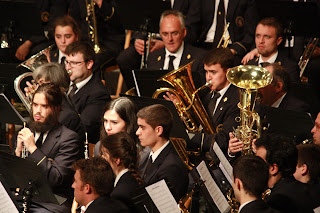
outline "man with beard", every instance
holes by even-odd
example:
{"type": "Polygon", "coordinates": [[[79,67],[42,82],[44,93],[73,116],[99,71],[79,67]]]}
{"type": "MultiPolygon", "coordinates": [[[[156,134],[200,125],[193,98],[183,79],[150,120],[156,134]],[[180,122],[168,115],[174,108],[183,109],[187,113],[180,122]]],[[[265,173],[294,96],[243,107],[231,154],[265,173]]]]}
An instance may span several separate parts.
{"type": "Polygon", "coordinates": [[[20,157],[24,146],[28,153],[28,159],[34,161],[44,174],[44,177],[52,188],[53,193],[68,199],[67,201],[60,205],[41,202],[35,199],[32,200],[31,211],[34,209],[41,209],[41,212],[65,212],[70,211],[72,196],[72,190],[71,186],[72,182],[72,163],[78,159],[79,159],[79,142],[77,133],[73,132],[62,125],[58,122],[58,118],[61,107],[62,96],[59,86],[48,84],[42,84],[37,90],[34,95],[32,102],[32,106],[29,124],[29,128],[26,127],[19,131],[17,138],[13,137],[14,152],[16,156],[20,157]]]}

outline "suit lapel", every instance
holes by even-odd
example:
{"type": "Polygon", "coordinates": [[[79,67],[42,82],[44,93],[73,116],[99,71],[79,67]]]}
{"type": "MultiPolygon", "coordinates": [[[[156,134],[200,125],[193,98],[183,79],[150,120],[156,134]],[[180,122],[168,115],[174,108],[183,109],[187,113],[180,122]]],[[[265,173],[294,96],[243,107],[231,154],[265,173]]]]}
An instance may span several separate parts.
{"type": "Polygon", "coordinates": [[[225,107],[229,102],[234,90],[234,86],[231,84],[229,88],[221,99],[217,107],[216,108],[215,112],[213,116],[213,119],[214,125],[222,113],[225,107]]]}
{"type": "Polygon", "coordinates": [[[237,0],[229,0],[227,11],[227,13],[226,18],[227,22],[232,19],[232,17],[234,14],[235,9],[237,6],[239,1],[237,0]]]}
{"type": "Polygon", "coordinates": [[[53,148],[57,142],[57,138],[60,136],[61,132],[61,126],[58,127],[54,129],[50,130],[42,146],[41,145],[41,150],[44,154],[48,156],[53,148]]]}
{"type": "Polygon", "coordinates": [[[156,57],[155,59],[157,60],[154,62],[156,68],[157,66],[159,69],[163,69],[164,65],[165,55],[165,48],[162,48],[160,52],[159,50],[159,53],[156,57]]]}
{"type": "Polygon", "coordinates": [[[179,66],[180,67],[189,63],[194,59],[192,58],[194,58],[190,52],[189,46],[186,44],[184,44],[184,50],[182,55],[181,58],[179,66]]]}

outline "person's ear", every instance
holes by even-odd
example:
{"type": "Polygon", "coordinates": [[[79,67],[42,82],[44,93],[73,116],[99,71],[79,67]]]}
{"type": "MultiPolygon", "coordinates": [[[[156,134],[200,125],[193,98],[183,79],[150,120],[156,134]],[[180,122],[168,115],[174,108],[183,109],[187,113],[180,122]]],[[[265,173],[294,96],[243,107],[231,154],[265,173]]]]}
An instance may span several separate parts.
{"type": "Polygon", "coordinates": [[[155,126],[155,131],[158,137],[159,136],[160,137],[162,135],[163,131],[163,127],[161,126],[157,126],[156,128],[155,126]]]}
{"type": "Polygon", "coordinates": [[[114,160],[116,165],[119,166],[121,162],[121,159],[119,158],[117,158],[114,160]]]}
{"type": "Polygon", "coordinates": [[[308,173],[308,166],[305,164],[304,163],[301,167],[301,174],[303,175],[307,175],[308,173]]]}
{"type": "Polygon", "coordinates": [[[277,40],[277,46],[279,46],[283,39],[282,37],[278,37],[277,40]]]}
{"type": "Polygon", "coordinates": [[[87,63],[87,68],[88,70],[92,69],[94,63],[93,60],[89,60],[87,63]]]}
{"type": "Polygon", "coordinates": [[[272,164],[271,166],[270,164],[269,170],[269,174],[273,176],[274,176],[278,173],[279,169],[277,165],[278,164],[272,164]]]}
{"type": "Polygon", "coordinates": [[[243,185],[242,181],[238,178],[235,178],[235,185],[238,191],[242,190],[243,189],[243,185]]]}

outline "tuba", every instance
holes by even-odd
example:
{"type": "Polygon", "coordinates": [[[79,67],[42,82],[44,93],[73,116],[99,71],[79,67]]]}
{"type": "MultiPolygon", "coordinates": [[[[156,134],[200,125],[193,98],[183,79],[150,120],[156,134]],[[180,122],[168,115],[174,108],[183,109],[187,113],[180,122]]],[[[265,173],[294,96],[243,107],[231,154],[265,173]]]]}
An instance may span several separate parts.
{"type": "Polygon", "coordinates": [[[243,142],[244,146],[242,151],[242,155],[252,154],[252,140],[261,136],[261,130],[260,117],[256,111],[254,111],[255,104],[257,97],[257,92],[259,88],[262,88],[268,85],[272,82],[273,78],[272,74],[264,68],[258,66],[246,65],[241,65],[230,69],[227,73],[227,78],[229,82],[236,86],[240,88],[240,101],[238,104],[240,111],[240,117],[235,118],[241,123],[238,127],[234,132],[235,136],[236,137],[243,142]],[[256,123],[256,129],[253,128],[256,123]]]}
{"type": "Polygon", "coordinates": [[[177,69],[170,72],[158,79],[158,81],[164,81],[168,83],[174,87],[174,89],[170,88],[161,88],[156,90],[152,97],[157,98],[161,93],[165,92],[169,92],[174,94],[179,99],[179,103],[176,103],[175,106],[177,110],[180,117],[190,132],[199,132],[203,129],[205,133],[213,134],[216,132],[210,119],[199,97],[198,93],[201,89],[205,88],[211,84],[209,82],[196,90],[192,79],[191,72],[191,68],[193,61],[177,69]],[[197,125],[195,121],[191,115],[190,110],[192,111],[195,116],[202,127],[202,128],[197,125]]]}
{"type": "Polygon", "coordinates": [[[35,69],[43,64],[51,62],[49,60],[49,53],[52,48],[53,48],[54,44],[42,50],[36,54],[30,57],[30,58],[23,62],[18,65],[17,68],[21,66],[26,68],[32,71],[32,73],[35,69]]]}

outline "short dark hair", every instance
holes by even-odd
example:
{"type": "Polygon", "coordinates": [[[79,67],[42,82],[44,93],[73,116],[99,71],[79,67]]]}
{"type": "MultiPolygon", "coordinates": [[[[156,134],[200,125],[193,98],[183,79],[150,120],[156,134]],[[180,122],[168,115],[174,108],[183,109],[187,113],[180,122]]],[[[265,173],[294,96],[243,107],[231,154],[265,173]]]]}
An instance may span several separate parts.
{"type": "Polygon", "coordinates": [[[36,69],[32,74],[35,81],[37,81],[41,78],[43,78],[51,83],[57,85],[62,88],[63,88],[65,92],[69,87],[70,83],[70,78],[67,72],[63,66],[61,64],[57,63],[46,63],[36,68],[36,69]]]}
{"type": "Polygon", "coordinates": [[[261,198],[263,192],[266,190],[268,182],[269,176],[269,172],[267,163],[262,159],[259,157],[253,155],[250,155],[246,156],[242,156],[237,159],[236,160],[233,164],[233,174],[234,178],[238,178],[242,181],[244,190],[249,194],[249,195],[254,196],[257,198],[261,198]]]}
{"type": "Polygon", "coordinates": [[[276,31],[277,38],[282,37],[283,32],[283,28],[281,23],[274,17],[269,17],[262,19],[258,24],[259,26],[259,24],[271,27],[274,27],[276,31]]]}
{"type": "Polygon", "coordinates": [[[181,12],[177,10],[168,10],[164,11],[161,15],[159,25],[161,25],[163,19],[168,16],[171,15],[175,16],[176,17],[180,20],[181,29],[185,28],[185,18],[182,12],[181,12]]]}
{"type": "Polygon", "coordinates": [[[283,85],[283,91],[287,92],[289,89],[289,80],[290,76],[285,67],[281,66],[280,64],[276,62],[269,65],[267,66],[272,66],[273,68],[273,79],[272,84],[274,84],[274,85],[279,82],[281,82],[283,85]]]}
{"type": "Polygon", "coordinates": [[[139,118],[143,119],[153,128],[158,127],[156,126],[161,126],[163,127],[163,131],[162,135],[165,139],[169,139],[170,132],[173,124],[173,118],[172,114],[168,108],[163,105],[159,104],[154,104],[156,105],[152,105],[145,107],[138,111],[137,116],[139,118]]]}
{"type": "Polygon", "coordinates": [[[230,49],[228,48],[215,48],[211,50],[207,53],[207,54],[203,60],[203,63],[208,66],[214,65],[216,64],[220,64],[223,69],[225,70],[234,66],[234,56],[230,49]]]}
{"type": "Polygon", "coordinates": [[[106,148],[108,153],[111,158],[120,158],[120,162],[125,168],[129,169],[129,172],[136,178],[137,182],[141,184],[142,186],[142,180],[137,171],[138,171],[137,164],[138,160],[138,156],[137,147],[135,142],[131,136],[128,133],[124,132],[120,132],[115,134],[114,134],[104,138],[101,141],[100,152],[103,153],[102,151],[102,147],[106,148]]]}
{"type": "Polygon", "coordinates": [[[320,146],[316,144],[301,144],[297,146],[298,152],[298,165],[299,167],[303,165],[304,164],[306,164],[309,172],[310,181],[313,181],[318,182],[320,179],[320,146]]]}
{"type": "Polygon", "coordinates": [[[80,39],[80,29],[77,23],[71,16],[67,15],[64,15],[66,16],[62,16],[55,19],[57,20],[55,20],[51,30],[53,32],[53,36],[54,35],[56,27],[59,26],[65,27],[66,26],[70,26],[72,29],[75,35],[80,39]]]}
{"type": "Polygon", "coordinates": [[[73,164],[72,169],[75,171],[79,170],[80,174],[80,178],[83,183],[85,184],[89,184],[94,190],[96,194],[101,195],[110,195],[113,189],[114,179],[113,172],[108,162],[101,157],[93,157],[89,159],[81,159],[77,161],[73,164]]]}
{"type": "Polygon", "coordinates": [[[266,162],[270,165],[276,164],[278,166],[280,174],[284,177],[284,178],[293,176],[294,171],[295,173],[297,162],[297,157],[298,159],[296,145],[293,140],[287,137],[281,135],[273,134],[266,134],[264,135],[263,135],[257,140],[255,144],[257,148],[262,147],[266,149],[267,153],[266,158],[266,162]]]}
{"type": "Polygon", "coordinates": [[[85,41],[76,41],[68,45],[65,51],[66,55],[74,55],[78,53],[81,53],[83,56],[85,62],[96,59],[95,58],[95,53],[93,48],[91,44],[85,41]]]}

